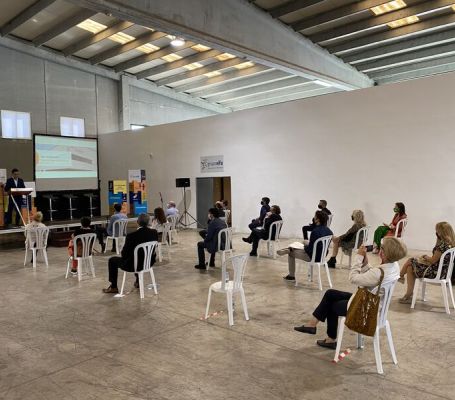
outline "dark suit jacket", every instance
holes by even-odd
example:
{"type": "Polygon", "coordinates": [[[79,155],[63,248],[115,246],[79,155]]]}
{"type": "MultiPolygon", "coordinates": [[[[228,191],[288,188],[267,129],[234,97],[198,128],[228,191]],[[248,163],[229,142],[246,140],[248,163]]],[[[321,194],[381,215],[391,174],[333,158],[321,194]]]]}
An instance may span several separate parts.
{"type": "Polygon", "coordinates": [[[12,188],[25,188],[25,186],[24,181],[20,178],[18,178],[18,183],[17,187],[14,180],[11,176],[10,178],[8,178],[5,184],[4,190],[7,192],[12,188]]]}
{"type": "MultiPolygon", "coordinates": [[[[312,230],[309,243],[304,248],[305,252],[307,253],[310,258],[312,257],[314,244],[316,241],[318,239],[325,236],[333,235],[333,232],[326,226],[319,225],[315,225],[314,229],[312,230]]],[[[319,263],[322,259],[322,243],[317,246],[316,252],[315,261],[319,263]]]]}
{"type": "MultiPolygon", "coordinates": [[[[281,216],[277,214],[271,214],[269,217],[265,218],[264,228],[264,232],[263,237],[267,239],[268,239],[271,225],[274,222],[282,220],[281,216]]],[[[275,228],[272,233],[272,235],[271,239],[274,240],[275,240],[275,234],[276,236],[275,228]]]]}
{"type": "MultiPolygon", "coordinates": [[[[123,260],[123,264],[122,269],[133,271],[134,269],[134,251],[137,245],[147,242],[154,241],[158,241],[158,235],[157,230],[143,227],[134,232],[127,234],[124,246],[121,255],[123,260]]],[[[144,255],[142,251],[139,251],[138,256],[138,270],[142,270],[143,265],[144,255]]],[[[153,253],[151,266],[153,265],[157,256],[153,253]]]]}
{"type": "Polygon", "coordinates": [[[215,218],[208,223],[207,234],[204,240],[204,246],[210,254],[217,252],[218,240],[218,234],[220,230],[227,228],[226,222],[218,218],[215,218]]]}

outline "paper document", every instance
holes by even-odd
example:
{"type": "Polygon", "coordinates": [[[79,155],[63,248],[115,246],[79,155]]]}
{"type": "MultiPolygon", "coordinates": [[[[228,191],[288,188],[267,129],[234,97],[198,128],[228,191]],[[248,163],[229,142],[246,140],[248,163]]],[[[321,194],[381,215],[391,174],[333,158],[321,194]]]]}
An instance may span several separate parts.
{"type": "Polygon", "coordinates": [[[292,243],[287,247],[299,249],[303,249],[304,248],[304,244],[300,242],[294,242],[292,243]]]}

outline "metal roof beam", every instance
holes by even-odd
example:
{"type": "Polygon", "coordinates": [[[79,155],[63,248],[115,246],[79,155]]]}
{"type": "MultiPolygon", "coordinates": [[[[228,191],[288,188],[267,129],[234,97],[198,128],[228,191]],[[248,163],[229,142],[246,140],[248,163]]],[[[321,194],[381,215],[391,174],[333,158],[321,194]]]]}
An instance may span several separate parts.
{"type": "Polygon", "coordinates": [[[117,46],[111,49],[109,49],[90,58],[89,61],[93,64],[97,64],[101,62],[134,49],[143,45],[147,43],[152,42],[166,36],[166,33],[160,32],[154,31],[156,32],[148,32],[140,36],[134,40],[123,45],[117,46]]]}
{"type": "Polygon", "coordinates": [[[11,20],[1,27],[0,32],[2,36],[4,36],[10,33],[33,17],[56,1],[57,0],[38,0],[33,4],[16,16],[11,20]]]}
{"type": "Polygon", "coordinates": [[[80,23],[98,13],[88,9],[83,9],[83,10],[61,22],[49,30],[43,33],[38,36],[32,41],[35,46],[40,46],[70,29],[80,23]]]}
{"type": "Polygon", "coordinates": [[[455,71],[455,59],[454,62],[446,64],[433,66],[429,68],[418,69],[414,69],[410,71],[400,72],[399,74],[381,77],[379,76],[376,81],[380,85],[421,78],[439,74],[442,74],[455,71]]]}
{"type": "Polygon", "coordinates": [[[279,18],[283,16],[291,13],[311,6],[320,3],[325,0],[293,0],[295,1],[290,1],[282,5],[280,5],[269,10],[268,11],[273,18],[279,18]]]}
{"type": "Polygon", "coordinates": [[[115,34],[124,30],[135,24],[127,21],[122,21],[94,35],[89,36],[89,37],[78,42],[68,46],[61,51],[67,56],[76,53],[115,34]]]}
{"type": "Polygon", "coordinates": [[[136,79],[142,79],[147,77],[152,76],[171,71],[175,69],[181,68],[186,65],[212,58],[222,53],[217,50],[209,50],[203,51],[175,61],[166,63],[147,69],[136,74],[136,79]]]}

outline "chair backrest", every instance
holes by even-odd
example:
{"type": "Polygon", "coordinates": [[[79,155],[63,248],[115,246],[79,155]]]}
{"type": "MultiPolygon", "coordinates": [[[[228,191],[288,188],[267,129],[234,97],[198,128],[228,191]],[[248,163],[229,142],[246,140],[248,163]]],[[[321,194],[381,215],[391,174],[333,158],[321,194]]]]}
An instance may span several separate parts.
{"type": "Polygon", "coordinates": [[[356,234],[355,244],[353,250],[356,250],[367,242],[369,233],[369,227],[367,226],[359,229],[356,234]]]}
{"type": "Polygon", "coordinates": [[[126,236],[127,227],[128,223],[129,222],[127,218],[117,219],[113,224],[112,235],[114,237],[122,237],[126,236]]]}
{"type": "Polygon", "coordinates": [[[241,254],[229,258],[232,264],[234,272],[233,283],[233,289],[238,290],[242,287],[244,275],[246,270],[246,267],[249,256],[248,254],[241,254]]]}
{"type": "Polygon", "coordinates": [[[408,222],[407,218],[404,218],[397,223],[395,230],[395,238],[403,238],[404,233],[408,222]]]}
{"type": "Polygon", "coordinates": [[[141,244],[136,246],[134,252],[134,272],[143,271],[149,271],[151,267],[151,262],[153,254],[159,242],[153,241],[145,242],[141,244]],[[139,251],[143,252],[142,269],[138,270],[139,256],[139,251]]]}
{"type": "Polygon", "coordinates": [[[387,320],[387,316],[389,308],[392,298],[392,296],[397,280],[394,280],[386,283],[383,283],[381,287],[384,291],[383,295],[381,297],[379,312],[377,323],[377,327],[381,327],[385,326],[387,320]]]}
{"type": "Polygon", "coordinates": [[[78,235],[73,238],[73,244],[74,258],[86,258],[91,256],[93,252],[94,244],[95,246],[96,234],[94,233],[89,233],[85,234],[78,235]],[[79,255],[79,250],[77,244],[78,240],[81,244],[81,255],[79,255]]]}
{"type": "Polygon", "coordinates": [[[217,251],[228,250],[232,249],[232,228],[224,228],[219,231],[218,234],[217,247],[217,251]]]}
{"type": "Polygon", "coordinates": [[[179,217],[177,214],[175,215],[170,215],[167,217],[167,221],[171,224],[171,230],[176,230],[177,224],[179,217]]]}
{"type": "Polygon", "coordinates": [[[325,226],[330,227],[332,222],[333,216],[333,214],[329,214],[328,216],[327,225],[325,226]]]}
{"type": "Polygon", "coordinates": [[[444,264],[446,258],[449,258],[449,261],[447,273],[446,277],[442,279],[446,279],[450,282],[453,271],[455,256],[455,248],[452,248],[447,250],[441,255],[439,262],[438,271],[436,277],[433,279],[438,280],[440,280],[444,264]]]}
{"type": "Polygon", "coordinates": [[[162,230],[162,234],[161,243],[163,244],[167,244],[172,225],[171,224],[170,222],[165,222],[167,223],[161,224],[162,230]]]}
{"type": "Polygon", "coordinates": [[[227,223],[229,220],[230,215],[231,211],[228,209],[223,210],[225,211],[225,219],[227,223]]]}
{"type": "Polygon", "coordinates": [[[49,232],[49,228],[45,227],[37,227],[35,228],[31,228],[26,230],[26,241],[29,248],[44,249],[47,247],[47,244],[49,232]]]}
{"type": "Polygon", "coordinates": [[[269,233],[269,237],[268,239],[269,241],[274,240],[278,240],[280,236],[281,229],[283,224],[283,220],[279,220],[274,222],[270,225],[269,233]],[[275,239],[272,239],[273,233],[275,233],[274,238],[275,239]]]}
{"type": "Polygon", "coordinates": [[[328,235],[320,238],[316,240],[313,246],[312,254],[312,258],[311,262],[314,263],[319,263],[324,261],[327,255],[329,246],[332,238],[332,235],[328,235]],[[320,260],[316,260],[318,246],[322,250],[321,253],[320,260]]]}

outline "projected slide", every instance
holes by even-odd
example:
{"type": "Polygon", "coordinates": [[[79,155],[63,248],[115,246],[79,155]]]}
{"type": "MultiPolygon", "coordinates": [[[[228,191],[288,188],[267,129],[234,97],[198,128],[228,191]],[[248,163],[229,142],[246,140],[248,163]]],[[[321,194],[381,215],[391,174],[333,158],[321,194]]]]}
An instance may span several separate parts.
{"type": "Polygon", "coordinates": [[[39,135],[35,135],[35,175],[37,190],[41,191],[54,190],[72,190],[95,189],[98,187],[97,144],[96,139],[83,139],[67,137],[63,137],[39,135]]]}

